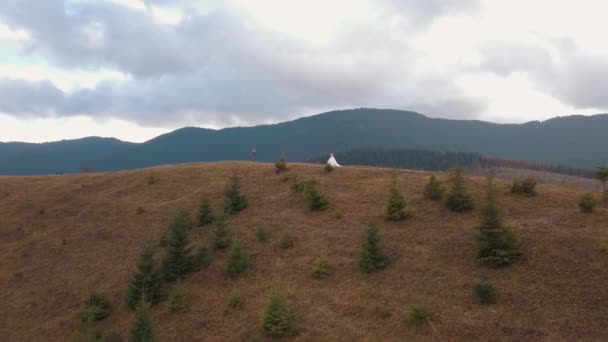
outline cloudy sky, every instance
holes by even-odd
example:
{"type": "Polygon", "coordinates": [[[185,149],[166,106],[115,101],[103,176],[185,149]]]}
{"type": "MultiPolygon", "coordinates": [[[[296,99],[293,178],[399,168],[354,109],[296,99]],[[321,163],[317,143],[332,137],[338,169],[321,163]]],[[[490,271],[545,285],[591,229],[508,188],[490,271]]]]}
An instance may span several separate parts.
{"type": "Polygon", "coordinates": [[[335,109],[370,107],[414,110],[433,117],[477,119],[499,122],[522,122],[572,114],[608,113],[608,4],[603,0],[163,0],[0,0],[0,141],[45,141],[94,135],[111,136],[130,141],[143,141],[181,126],[220,127],[276,122],[335,109]]]}

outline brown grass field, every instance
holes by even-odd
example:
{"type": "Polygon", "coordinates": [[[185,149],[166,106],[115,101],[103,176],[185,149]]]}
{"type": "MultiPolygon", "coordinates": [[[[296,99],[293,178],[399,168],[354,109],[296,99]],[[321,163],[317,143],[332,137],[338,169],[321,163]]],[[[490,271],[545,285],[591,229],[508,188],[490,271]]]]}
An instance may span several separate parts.
{"type": "MultiPolygon", "coordinates": [[[[170,313],[166,301],[152,308],[160,341],[252,341],[267,340],[260,327],[269,292],[279,285],[294,313],[299,333],[286,340],[311,341],[409,341],[542,340],[547,341],[608,340],[608,255],[600,251],[600,244],[608,240],[608,211],[604,208],[593,214],[580,214],[577,205],[582,190],[541,184],[537,197],[508,194],[506,181],[496,180],[507,223],[522,240],[523,259],[508,268],[495,270],[481,267],[476,260],[475,234],[480,210],[462,214],[448,212],[441,204],[423,198],[423,189],[430,173],[366,167],[344,167],[326,175],[321,165],[290,164],[287,172],[276,175],[271,164],[237,162],[175,165],[125,172],[34,177],[0,177],[0,341],[71,341],[78,331],[74,316],[83,298],[94,289],[107,294],[113,303],[110,316],[95,327],[121,336],[126,342],[134,315],[124,303],[127,285],[141,248],[147,243],[157,244],[174,213],[182,206],[194,214],[202,195],[208,195],[219,210],[231,175],[240,175],[251,206],[229,220],[232,239],[241,241],[252,259],[252,268],[234,281],[223,274],[228,252],[214,252],[211,266],[188,276],[182,283],[189,305],[183,313],[170,313]],[[360,273],[357,264],[363,234],[370,221],[377,221],[391,261],[385,270],[367,275],[360,273]],[[309,212],[300,197],[291,192],[284,176],[317,177],[330,205],[322,212],[309,212]],[[415,217],[402,223],[388,223],[381,219],[390,179],[393,174],[415,210],[415,217]],[[499,291],[497,305],[477,305],[472,286],[485,275],[499,291]],[[334,270],[328,279],[318,280],[311,276],[316,257],[325,256],[334,270]],[[416,325],[409,321],[410,307],[418,303],[431,312],[428,321],[416,325]],[[236,290],[246,298],[245,306],[237,312],[226,309],[230,293],[236,290]],[[285,250],[278,247],[279,235],[286,229],[295,237],[295,247],[285,250]],[[255,230],[260,224],[266,226],[270,239],[264,243],[256,241],[255,230]],[[148,186],[146,176],[155,175],[159,182],[148,186]],[[145,214],[136,215],[137,207],[144,208],[145,214]]],[[[210,243],[212,228],[194,228],[190,235],[193,247],[210,243]]],[[[484,178],[468,178],[469,189],[481,200],[484,178]]],[[[156,257],[163,256],[160,246],[156,257]]]]}

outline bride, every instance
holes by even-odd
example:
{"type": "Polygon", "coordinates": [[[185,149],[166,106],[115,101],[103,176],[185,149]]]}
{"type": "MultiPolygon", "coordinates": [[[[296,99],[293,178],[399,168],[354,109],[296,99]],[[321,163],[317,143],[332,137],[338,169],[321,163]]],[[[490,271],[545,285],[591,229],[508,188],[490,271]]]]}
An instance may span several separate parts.
{"type": "Polygon", "coordinates": [[[335,158],[334,153],[330,153],[330,157],[326,164],[327,164],[333,167],[341,167],[341,165],[339,165],[335,158]]]}

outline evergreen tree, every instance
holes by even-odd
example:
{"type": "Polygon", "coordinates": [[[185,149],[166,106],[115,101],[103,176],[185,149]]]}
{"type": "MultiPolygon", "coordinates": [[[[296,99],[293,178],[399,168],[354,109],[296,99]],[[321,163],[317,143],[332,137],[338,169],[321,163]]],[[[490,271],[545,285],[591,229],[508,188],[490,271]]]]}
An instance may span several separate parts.
{"type": "Polygon", "coordinates": [[[486,188],[486,198],[479,227],[478,244],[478,257],[483,265],[496,268],[509,265],[519,258],[521,254],[519,250],[519,241],[511,231],[504,226],[500,209],[495,197],[495,190],[492,183],[492,179],[490,176],[486,188]]]}
{"type": "Polygon", "coordinates": [[[388,257],[384,254],[378,229],[374,226],[370,226],[367,230],[363,244],[359,261],[359,268],[364,273],[370,273],[383,268],[388,264],[388,257]]]}
{"type": "Polygon", "coordinates": [[[209,199],[205,197],[201,199],[201,200],[197,214],[198,214],[198,223],[199,227],[211,224],[214,220],[215,219],[211,206],[209,199]]]}
{"type": "Polygon", "coordinates": [[[445,189],[443,185],[440,181],[438,181],[434,175],[432,175],[429,180],[425,188],[425,196],[430,199],[435,200],[441,200],[443,197],[445,190],[445,189]]]}
{"type": "Polygon", "coordinates": [[[290,334],[293,330],[293,316],[286,302],[280,294],[275,290],[271,296],[270,301],[265,311],[262,329],[269,335],[278,337],[290,334]]]}
{"type": "Polygon", "coordinates": [[[607,185],[608,179],[608,166],[604,167],[598,167],[595,173],[595,177],[602,183],[603,189],[603,197],[604,201],[608,204],[608,189],[606,183],[607,185]]]}
{"type": "Polygon", "coordinates": [[[153,259],[154,253],[152,249],[147,246],[141,253],[137,265],[137,269],[133,274],[127,292],[127,304],[131,309],[135,309],[138,303],[140,303],[142,300],[148,302],[152,305],[157,303],[163,298],[164,292],[162,278],[160,272],[157,270],[153,259]]]}
{"type": "Polygon", "coordinates": [[[467,191],[464,178],[462,174],[463,172],[462,168],[456,168],[451,171],[450,177],[451,181],[451,188],[449,192],[446,196],[446,201],[445,203],[448,209],[455,212],[462,212],[472,210],[474,207],[474,203],[471,195],[467,191]]]}
{"type": "Polygon", "coordinates": [[[409,207],[402,193],[398,190],[395,178],[393,179],[391,185],[389,189],[389,194],[386,202],[385,209],[385,214],[387,219],[393,221],[397,221],[404,220],[412,216],[413,214],[412,210],[409,207]]]}
{"type": "Polygon", "coordinates": [[[214,231],[213,231],[215,236],[213,242],[213,247],[216,249],[225,249],[230,245],[231,241],[228,235],[229,233],[227,221],[226,217],[222,215],[216,219],[214,231]]]}
{"type": "Polygon", "coordinates": [[[235,176],[231,179],[231,183],[225,192],[225,213],[230,214],[235,214],[245,209],[248,205],[248,201],[246,197],[242,192],[239,178],[235,176]]]}
{"type": "Polygon", "coordinates": [[[240,243],[236,243],[231,249],[227,265],[226,264],[225,274],[232,278],[235,278],[242,273],[247,270],[250,265],[249,258],[247,254],[244,250],[240,243]]]}
{"type": "Polygon", "coordinates": [[[287,168],[287,164],[285,159],[283,155],[282,154],[275,162],[275,169],[276,173],[279,173],[286,170],[287,168]]]}
{"type": "Polygon", "coordinates": [[[321,193],[317,187],[317,182],[314,178],[309,180],[304,183],[303,193],[304,199],[307,205],[311,211],[316,211],[323,210],[327,206],[328,202],[325,196],[321,193]]]}
{"type": "Polygon", "coordinates": [[[591,213],[595,212],[595,208],[597,204],[597,201],[592,193],[586,193],[581,196],[578,206],[579,204],[580,211],[584,213],[591,213]]]}
{"type": "Polygon", "coordinates": [[[131,329],[130,338],[130,342],[153,342],[157,341],[156,334],[154,330],[153,321],[150,312],[150,304],[145,302],[141,302],[137,307],[136,318],[131,329]]]}
{"type": "Polygon", "coordinates": [[[180,211],[175,217],[171,225],[166,247],[167,251],[166,255],[162,263],[162,270],[165,281],[169,282],[183,277],[193,270],[193,258],[189,244],[188,231],[191,226],[191,221],[189,215],[184,211],[180,211]]]}

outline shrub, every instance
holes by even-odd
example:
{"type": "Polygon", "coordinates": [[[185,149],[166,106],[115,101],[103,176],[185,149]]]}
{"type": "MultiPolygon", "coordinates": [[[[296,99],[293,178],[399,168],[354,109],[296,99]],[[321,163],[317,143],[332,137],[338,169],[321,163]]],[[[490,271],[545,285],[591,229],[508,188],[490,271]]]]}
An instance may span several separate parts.
{"type": "Polygon", "coordinates": [[[290,187],[293,192],[301,194],[304,190],[304,182],[299,180],[297,176],[296,176],[292,178],[291,181],[290,187]]]}
{"type": "Polygon", "coordinates": [[[476,298],[479,303],[484,304],[495,304],[497,299],[497,294],[495,288],[491,284],[486,281],[483,281],[476,284],[474,288],[474,293],[476,298]]]}
{"type": "Polygon", "coordinates": [[[284,231],[281,237],[279,244],[281,248],[286,249],[292,248],[294,245],[294,240],[291,234],[287,231],[284,231]]]}
{"type": "Polygon", "coordinates": [[[382,304],[384,305],[378,305],[376,308],[376,312],[381,319],[387,319],[391,317],[392,315],[391,311],[390,310],[387,306],[388,305],[382,304]]]}
{"type": "Polygon", "coordinates": [[[586,193],[580,198],[579,205],[578,203],[581,212],[586,213],[593,213],[595,210],[597,203],[597,201],[594,196],[590,193],[586,193]]]}
{"type": "Polygon", "coordinates": [[[221,216],[216,219],[215,223],[214,234],[214,238],[213,243],[214,249],[224,249],[230,246],[231,241],[228,235],[229,231],[227,221],[225,216],[221,216]]]}
{"type": "Polygon", "coordinates": [[[324,169],[326,173],[330,173],[330,172],[334,171],[335,168],[331,165],[329,164],[325,164],[324,169]]]}
{"type": "Polygon", "coordinates": [[[195,256],[194,259],[193,264],[194,262],[194,268],[198,270],[199,269],[203,267],[207,267],[210,265],[211,261],[211,255],[207,247],[203,246],[201,246],[195,256]]]}
{"type": "Polygon", "coordinates": [[[283,297],[275,290],[271,296],[270,301],[265,311],[262,328],[268,335],[278,337],[287,335],[293,333],[293,317],[291,311],[283,297]]]}
{"type": "Polygon", "coordinates": [[[225,213],[232,215],[237,213],[243,210],[248,207],[248,201],[246,197],[242,192],[239,178],[235,176],[231,178],[231,183],[225,192],[225,205],[224,209],[225,213]]]}
{"type": "Polygon", "coordinates": [[[141,215],[145,213],[145,211],[142,207],[138,207],[136,211],[137,216],[138,215],[141,215]]]}
{"type": "Polygon", "coordinates": [[[231,249],[227,264],[225,270],[226,275],[231,278],[235,278],[239,275],[244,272],[248,269],[250,265],[249,258],[247,254],[244,250],[240,243],[236,243],[231,249]]]}
{"type": "Polygon", "coordinates": [[[417,324],[422,322],[426,320],[429,316],[429,312],[428,311],[424,306],[420,305],[413,305],[410,312],[410,321],[417,324]]]}
{"type": "Polygon", "coordinates": [[[157,178],[156,176],[152,175],[151,175],[146,178],[147,182],[148,185],[152,185],[156,183],[158,179],[157,178]]]}
{"type": "Polygon", "coordinates": [[[228,307],[232,310],[239,310],[243,308],[245,304],[245,299],[237,292],[232,292],[230,296],[228,302],[228,307]]]}
{"type": "Polygon", "coordinates": [[[308,207],[312,211],[318,211],[322,210],[327,206],[328,202],[324,195],[320,191],[317,186],[316,180],[310,179],[304,184],[304,188],[303,193],[304,199],[308,207]]]}
{"type": "Polygon", "coordinates": [[[191,221],[187,212],[181,210],[174,218],[170,226],[169,235],[167,239],[167,251],[162,263],[162,271],[165,281],[169,282],[183,277],[193,270],[193,258],[189,244],[188,231],[191,226],[191,221]]]}
{"type": "Polygon", "coordinates": [[[478,245],[478,257],[483,265],[495,268],[509,265],[520,258],[521,254],[519,250],[519,241],[511,231],[504,226],[500,208],[495,198],[495,190],[492,183],[492,178],[489,177],[486,187],[486,200],[483,208],[477,241],[478,245]]]}
{"type": "Polygon", "coordinates": [[[132,326],[130,334],[130,342],[153,342],[157,341],[157,339],[154,327],[152,318],[150,314],[149,303],[143,302],[138,305],[136,314],[136,318],[132,326]]]}
{"type": "Polygon", "coordinates": [[[111,336],[105,334],[101,331],[97,329],[93,326],[91,322],[86,322],[79,325],[78,329],[79,331],[77,335],[74,339],[74,342],[110,342],[115,340],[111,340],[111,336]]]}
{"type": "Polygon", "coordinates": [[[285,160],[284,156],[280,156],[275,162],[275,169],[276,173],[279,173],[287,170],[287,164],[285,160]]]}
{"type": "Polygon", "coordinates": [[[608,189],[607,185],[608,181],[608,166],[604,166],[606,167],[598,167],[595,172],[594,174],[595,178],[599,180],[602,184],[603,192],[603,200],[607,205],[608,203],[608,189]]]}
{"type": "Polygon", "coordinates": [[[257,229],[256,232],[256,236],[257,240],[261,242],[265,242],[267,239],[267,235],[265,227],[260,225],[257,229]]]}
{"type": "Polygon", "coordinates": [[[510,193],[522,193],[527,195],[532,196],[536,195],[536,191],[535,189],[537,182],[535,178],[531,177],[527,177],[527,178],[519,180],[518,179],[514,180],[510,188],[510,193]]]}
{"type": "Polygon", "coordinates": [[[445,192],[445,188],[441,182],[437,180],[435,176],[433,175],[432,175],[429,180],[429,181],[425,187],[425,196],[430,199],[433,200],[441,200],[443,197],[445,192]]]}
{"type": "Polygon", "coordinates": [[[83,303],[81,307],[77,313],[77,317],[80,322],[84,323],[101,320],[109,316],[110,312],[110,302],[106,295],[96,292],[92,292],[88,297],[83,303]]]}
{"type": "Polygon", "coordinates": [[[599,248],[600,252],[605,253],[603,254],[608,254],[608,240],[601,243],[600,244],[599,248]]]}
{"type": "Polygon", "coordinates": [[[316,278],[320,279],[324,279],[328,277],[330,273],[330,267],[328,262],[327,259],[323,258],[318,258],[315,263],[315,267],[313,271],[313,276],[316,278]]]}
{"type": "Polygon", "coordinates": [[[177,284],[169,291],[169,308],[171,312],[177,312],[185,310],[187,306],[187,302],[186,297],[181,284],[177,284]]]}
{"type": "Polygon", "coordinates": [[[153,259],[154,253],[151,248],[144,248],[139,257],[136,267],[136,269],[131,278],[127,292],[126,301],[129,308],[134,309],[143,300],[153,305],[161,301],[164,295],[164,291],[161,273],[156,267],[153,259]]]}
{"type": "Polygon", "coordinates": [[[467,192],[464,178],[462,174],[463,172],[462,168],[455,168],[450,172],[451,186],[450,191],[446,195],[445,203],[446,207],[452,211],[457,212],[463,212],[471,210],[474,208],[474,203],[471,195],[467,192]]]}
{"type": "Polygon", "coordinates": [[[199,227],[203,226],[208,225],[214,222],[215,218],[213,213],[209,199],[205,197],[201,199],[201,200],[197,214],[198,218],[198,225],[199,227]]]}
{"type": "Polygon", "coordinates": [[[359,260],[359,267],[362,273],[370,273],[384,268],[388,263],[388,257],[384,254],[378,229],[374,226],[370,226],[366,232],[359,260]]]}
{"type": "Polygon", "coordinates": [[[393,179],[390,187],[388,197],[386,201],[385,208],[385,215],[388,220],[395,221],[405,220],[413,215],[413,211],[409,207],[402,193],[398,190],[395,179],[393,179]]]}

